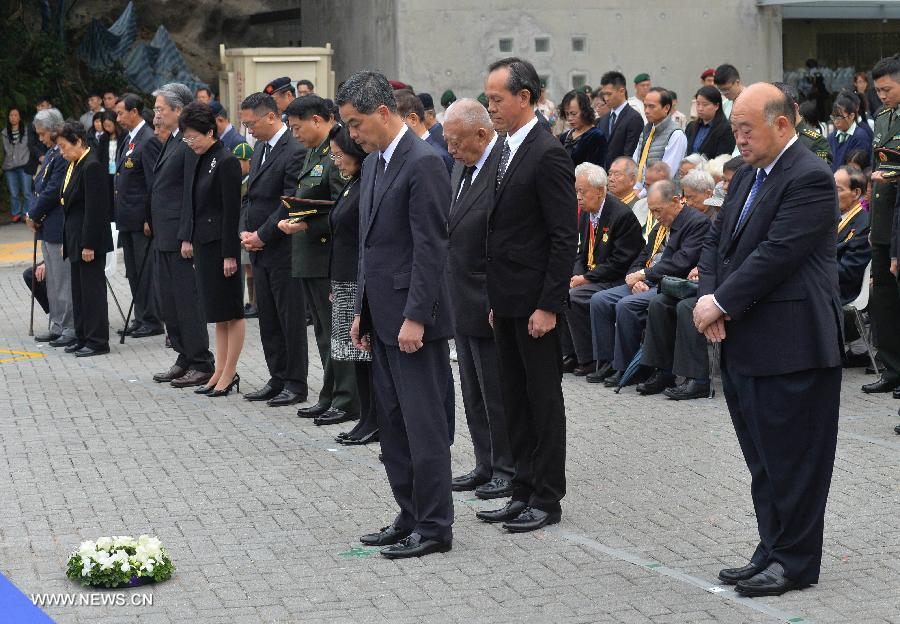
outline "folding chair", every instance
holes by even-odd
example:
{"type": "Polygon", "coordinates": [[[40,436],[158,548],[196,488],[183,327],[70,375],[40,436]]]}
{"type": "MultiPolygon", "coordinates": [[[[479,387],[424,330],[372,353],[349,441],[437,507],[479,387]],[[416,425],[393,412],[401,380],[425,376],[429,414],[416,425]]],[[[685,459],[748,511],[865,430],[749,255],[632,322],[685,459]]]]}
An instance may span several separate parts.
{"type": "Polygon", "coordinates": [[[113,288],[109,280],[111,276],[115,275],[117,263],[117,246],[118,232],[115,223],[110,224],[114,249],[106,254],[104,271],[108,290],[112,296],[124,324],[125,320],[125,315],[123,312],[113,288]]]}
{"type": "Polygon", "coordinates": [[[843,307],[843,311],[852,313],[854,318],[855,324],[862,340],[867,350],[873,369],[877,371],[880,370],[875,360],[875,355],[871,343],[871,336],[867,336],[864,325],[862,320],[861,311],[867,308],[870,292],[871,260],[865,270],[860,291],[856,299],[843,307]]]}

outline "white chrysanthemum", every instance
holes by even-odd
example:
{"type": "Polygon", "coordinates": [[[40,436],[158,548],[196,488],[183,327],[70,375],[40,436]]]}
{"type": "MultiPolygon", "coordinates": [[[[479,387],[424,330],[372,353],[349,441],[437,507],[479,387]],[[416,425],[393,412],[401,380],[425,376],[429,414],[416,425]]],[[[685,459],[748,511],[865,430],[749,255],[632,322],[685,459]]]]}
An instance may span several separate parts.
{"type": "Polygon", "coordinates": [[[113,538],[109,537],[102,537],[97,539],[96,543],[96,547],[101,550],[109,550],[113,545],[113,538]]]}
{"type": "Polygon", "coordinates": [[[81,573],[82,576],[87,576],[91,571],[93,567],[93,565],[90,560],[86,560],[88,561],[84,561],[81,573]]]}

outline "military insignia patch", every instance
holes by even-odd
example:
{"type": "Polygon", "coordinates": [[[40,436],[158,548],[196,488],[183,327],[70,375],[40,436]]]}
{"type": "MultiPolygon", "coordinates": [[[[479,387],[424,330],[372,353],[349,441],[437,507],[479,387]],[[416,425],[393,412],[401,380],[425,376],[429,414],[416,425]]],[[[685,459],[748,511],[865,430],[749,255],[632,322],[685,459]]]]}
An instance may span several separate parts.
{"type": "Polygon", "coordinates": [[[125,168],[129,169],[134,167],[134,163],[132,159],[130,157],[125,161],[124,166],[125,168]]]}

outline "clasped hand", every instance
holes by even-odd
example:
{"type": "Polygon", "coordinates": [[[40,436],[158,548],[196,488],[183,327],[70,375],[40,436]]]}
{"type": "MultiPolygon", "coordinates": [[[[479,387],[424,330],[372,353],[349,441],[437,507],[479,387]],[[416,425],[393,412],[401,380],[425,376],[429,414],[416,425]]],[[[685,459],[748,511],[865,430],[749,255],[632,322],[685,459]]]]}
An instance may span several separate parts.
{"type": "Polygon", "coordinates": [[[693,312],[693,318],[695,326],[699,332],[703,334],[710,341],[715,343],[722,342],[725,338],[726,334],[725,329],[725,321],[731,318],[725,315],[715,302],[713,295],[709,294],[699,298],[693,312]]]}

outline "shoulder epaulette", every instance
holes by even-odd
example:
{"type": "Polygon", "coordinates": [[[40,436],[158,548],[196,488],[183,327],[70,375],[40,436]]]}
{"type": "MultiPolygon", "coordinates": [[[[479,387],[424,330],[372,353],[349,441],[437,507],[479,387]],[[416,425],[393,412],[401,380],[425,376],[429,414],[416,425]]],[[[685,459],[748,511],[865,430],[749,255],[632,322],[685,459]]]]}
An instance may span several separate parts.
{"type": "Polygon", "coordinates": [[[818,139],[822,137],[821,133],[815,130],[807,128],[804,128],[802,131],[805,135],[813,139],[818,139]]]}
{"type": "Polygon", "coordinates": [[[888,108],[883,108],[881,111],[876,114],[876,117],[878,117],[886,113],[890,113],[892,109],[888,108]]]}

